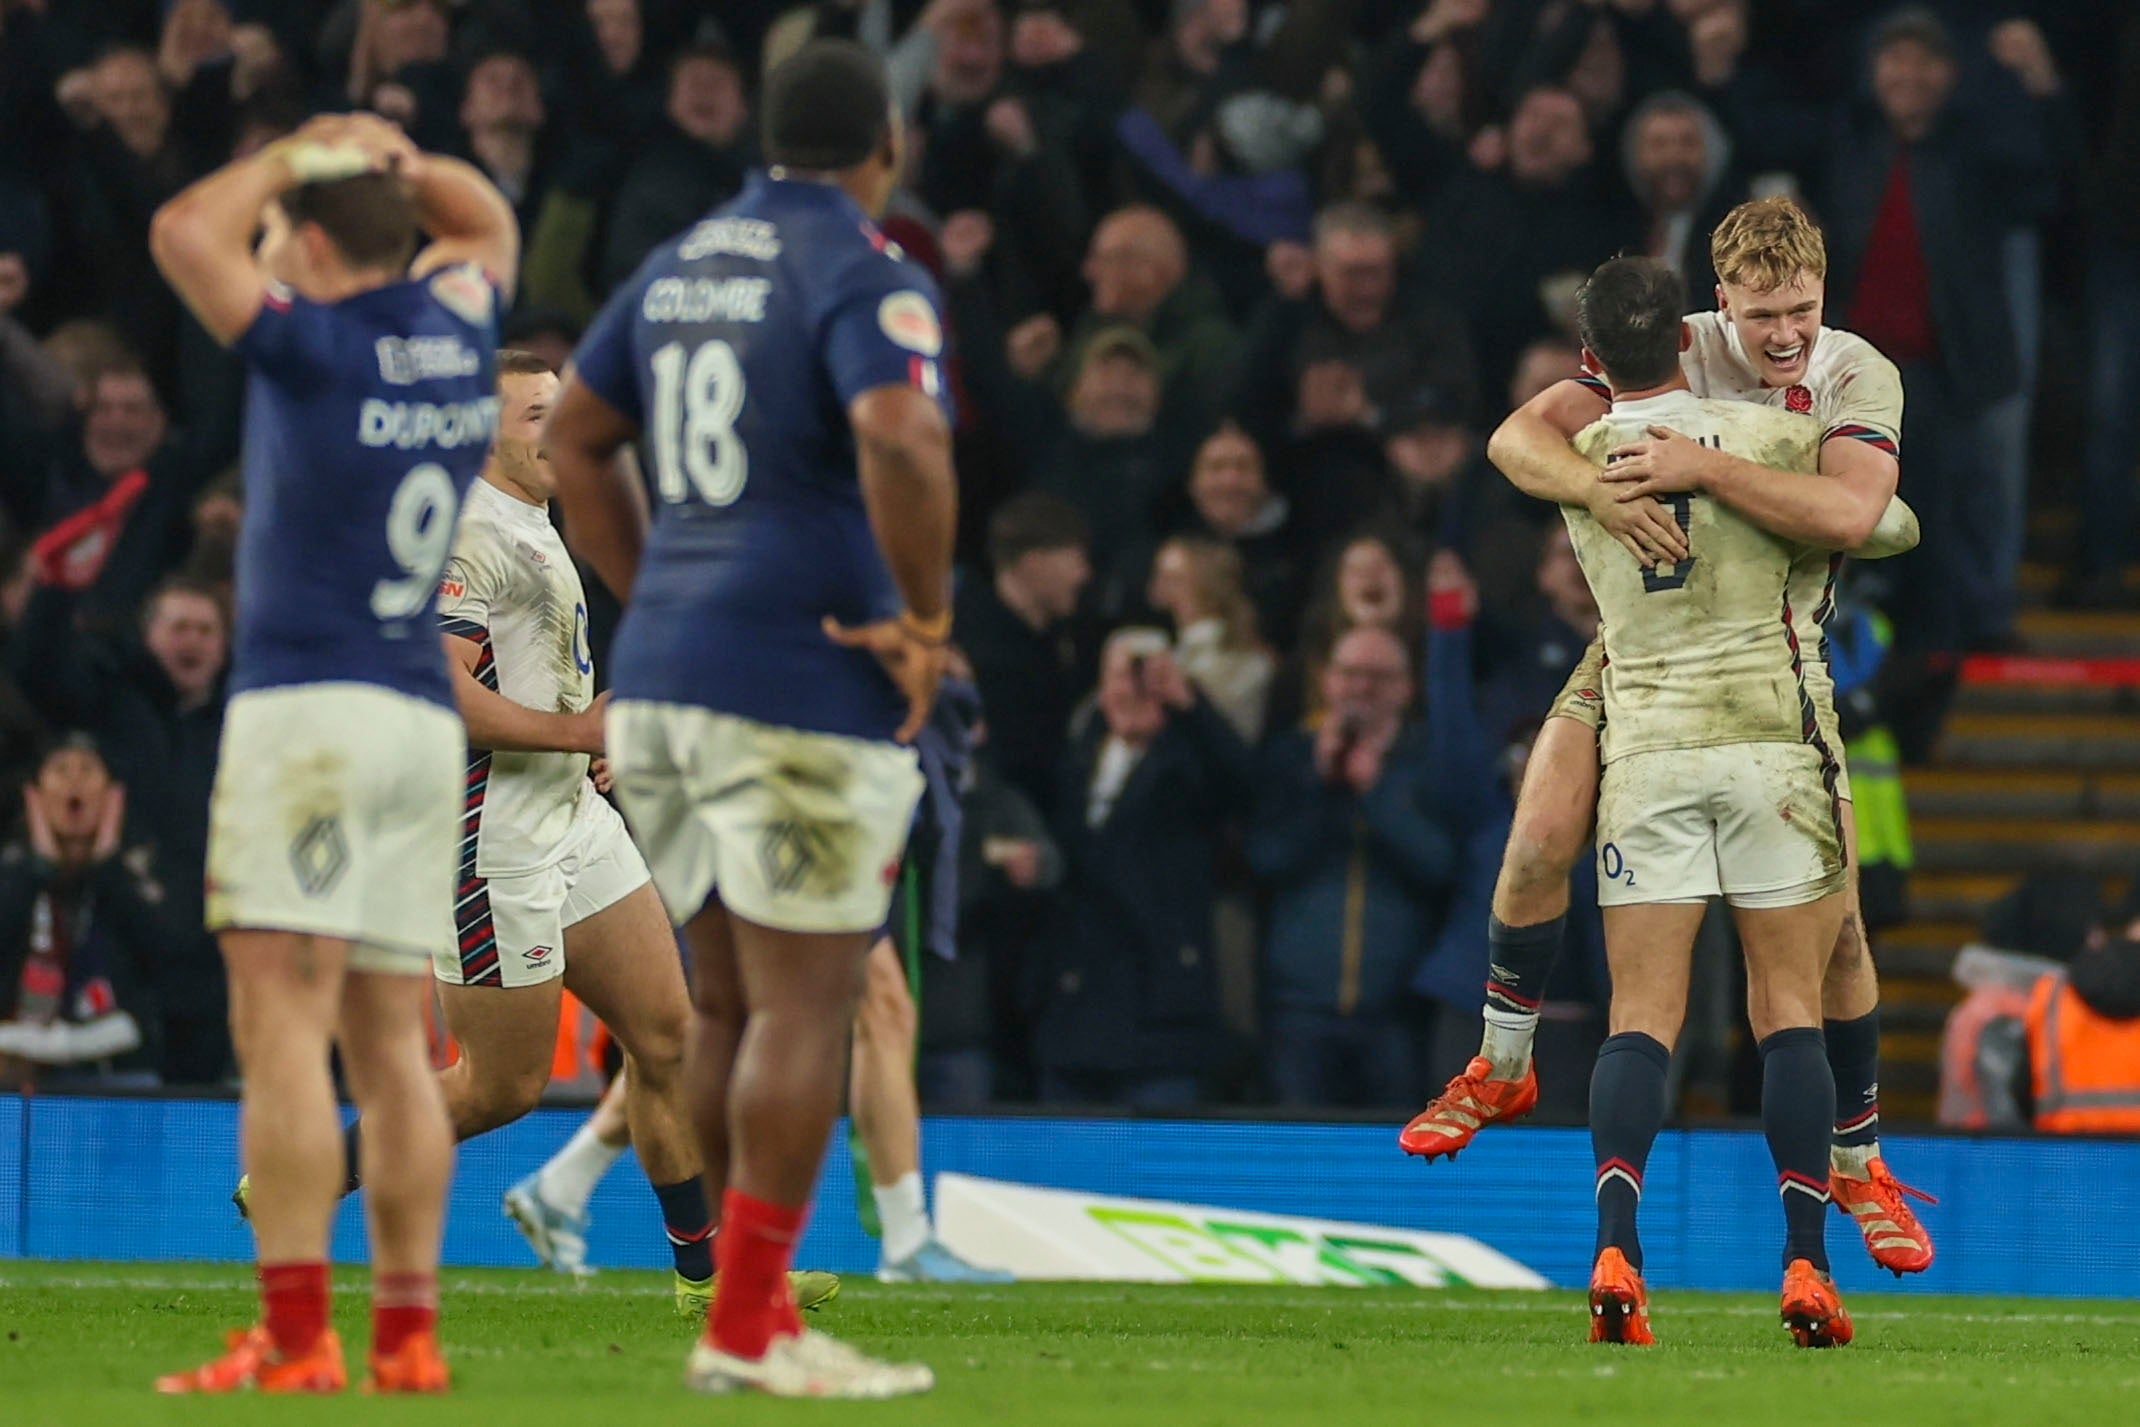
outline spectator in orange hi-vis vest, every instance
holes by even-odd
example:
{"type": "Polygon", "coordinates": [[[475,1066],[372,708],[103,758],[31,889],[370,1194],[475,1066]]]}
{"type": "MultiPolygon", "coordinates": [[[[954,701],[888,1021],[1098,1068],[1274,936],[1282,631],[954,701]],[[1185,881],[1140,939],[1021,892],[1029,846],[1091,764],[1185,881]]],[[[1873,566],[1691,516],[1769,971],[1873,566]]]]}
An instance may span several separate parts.
{"type": "Polygon", "coordinates": [[[2034,985],[2027,1014],[2032,1120],[2037,1130],[2054,1133],[2140,1135],[2140,878],[2136,880],[2123,908],[2090,938],[2089,943],[2066,970],[2046,974],[2034,985]]]}

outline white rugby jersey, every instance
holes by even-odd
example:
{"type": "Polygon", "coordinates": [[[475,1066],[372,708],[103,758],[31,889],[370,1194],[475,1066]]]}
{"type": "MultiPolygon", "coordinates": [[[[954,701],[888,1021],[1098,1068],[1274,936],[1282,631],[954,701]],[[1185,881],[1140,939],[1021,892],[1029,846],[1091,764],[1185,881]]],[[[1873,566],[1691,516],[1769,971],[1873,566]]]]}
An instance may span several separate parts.
{"type": "MultiPolygon", "coordinates": [[[[1562,508],[1577,555],[1600,610],[1606,658],[1602,673],[1607,716],[1601,731],[1601,755],[1608,764],[1631,753],[1743,743],[1811,741],[1816,734],[1789,591],[1800,547],[1761,530],[1735,511],[1708,497],[1688,494],[1663,497],[1687,536],[1690,555],[1676,564],[1645,570],[1581,507],[1562,508]]],[[[1760,465],[1808,474],[1816,469],[1821,430],[1812,419],[1752,403],[1700,398],[1678,389],[1639,400],[1623,400],[1573,439],[1576,449],[1602,467],[1612,450],[1655,424],[1760,465]]]]}
{"type": "MultiPolygon", "coordinates": [[[[441,629],[475,642],[481,651],[474,671],[479,680],[516,704],[548,712],[581,713],[593,703],[594,679],[583,584],[544,506],[531,505],[478,478],[467,497],[450,559],[442,576],[439,600],[441,629]]],[[[472,750],[464,831],[464,875],[493,876],[547,866],[569,827],[580,796],[594,796],[587,780],[588,756],[580,753],[472,750]]]]}
{"type": "MultiPolygon", "coordinates": [[[[1748,401],[1811,417],[1819,424],[1822,441],[1839,437],[1864,441],[1899,458],[1904,398],[1900,372],[1876,347],[1854,333],[1821,326],[1813,342],[1804,382],[1783,388],[1763,386],[1757,367],[1748,360],[1735,328],[1720,310],[1691,313],[1685,320],[1693,340],[1681,356],[1682,369],[1695,396],[1748,401]]],[[[1795,563],[1790,588],[1794,624],[1812,667],[1808,677],[1818,697],[1828,697],[1823,627],[1832,610],[1833,584],[1843,556],[1806,550],[1795,563]]],[[[1579,380],[1609,402],[1610,390],[1597,375],[1586,373],[1579,380]]]]}

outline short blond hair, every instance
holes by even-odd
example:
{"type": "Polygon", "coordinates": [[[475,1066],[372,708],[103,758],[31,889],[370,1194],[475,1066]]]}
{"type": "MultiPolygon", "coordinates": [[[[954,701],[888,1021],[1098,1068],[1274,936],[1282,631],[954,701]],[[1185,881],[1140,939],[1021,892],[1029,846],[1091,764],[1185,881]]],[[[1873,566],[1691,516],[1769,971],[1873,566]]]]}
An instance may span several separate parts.
{"type": "Polygon", "coordinates": [[[1822,231],[1790,197],[1777,196],[1747,201],[1732,209],[1718,225],[1711,238],[1712,262],[1719,281],[1766,293],[1790,282],[1802,272],[1823,281],[1827,271],[1827,258],[1822,231]]]}

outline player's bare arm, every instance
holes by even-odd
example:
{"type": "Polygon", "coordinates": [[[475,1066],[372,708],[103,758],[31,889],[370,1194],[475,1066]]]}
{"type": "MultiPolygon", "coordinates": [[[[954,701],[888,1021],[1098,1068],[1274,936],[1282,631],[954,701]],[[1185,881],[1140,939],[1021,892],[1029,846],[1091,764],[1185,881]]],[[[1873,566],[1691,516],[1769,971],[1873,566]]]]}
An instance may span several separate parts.
{"type": "Polygon", "coordinates": [[[556,752],[601,755],[604,750],[603,718],[610,697],[606,692],[596,697],[588,709],[578,713],[538,710],[518,703],[479,682],[473,672],[481,651],[477,644],[459,635],[443,634],[457,708],[465,724],[470,746],[504,752],[556,752]]]}
{"type": "Polygon", "coordinates": [[[639,426],[577,378],[577,372],[569,367],[543,434],[557,484],[556,501],[564,517],[568,546],[589,564],[618,600],[629,599],[651,521],[644,491],[620,458],[624,447],[638,435],[639,426]]]}
{"type": "Polygon", "coordinates": [[[1671,514],[1655,501],[1619,501],[1613,490],[1600,484],[1597,468],[1569,445],[1571,437],[1606,413],[1609,403],[1583,384],[1568,379],[1553,386],[1507,416],[1488,441],[1489,458],[1517,488],[1534,497],[1584,509],[1642,564],[1672,563],[1687,557],[1685,537],[1671,514]]]}
{"type": "Polygon", "coordinates": [[[900,618],[850,630],[826,620],[827,634],[840,643],[871,649],[909,700],[909,716],[896,735],[900,742],[911,742],[927,719],[944,666],[950,633],[950,566],[957,519],[949,424],[936,400],[913,386],[877,386],[861,393],[850,403],[849,418],[856,439],[860,484],[872,530],[905,606],[900,618]]]}
{"type": "MultiPolygon", "coordinates": [[[[1895,456],[1868,443],[1845,436],[1832,437],[1822,444],[1819,473],[1812,475],[1775,469],[1702,445],[1666,427],[1650,427],[1647,439],[1619,446],[1602,476],[1623,501],[1689,491],[1705,493],[1727,504],[1770,533],[1822,548],[1858,553],[1866,548],[1895,499],[1899,470],[1895,456]]],[[[1916,523],[1905,505],[1885,532],[1891,539],[1916,523]]]]}
{"type": "Polygon", "coordinates": [[[460,262],[480,266],[509,302],[514,293],[519,261],[520,234],[512,206],[480,170],[465,161],[444,155],[410,150],[397,164],[410,187],[423,225],[431,240],[418,254],[410,269],[417,277],[460,262]]]}
{"type": "Polygon", "coordinates": [[[230,345],[252,325],[264,301],[265,281],[254,259],[254,241],[264,208],[278,196],[301,183],[348,177],[381,170],[389,163],[386,154],[355,141],[347,116],[320,116],[288,136],[193,183],[163,205],[152,218],[149,236],[151,253],[160,270],[205,329],[220,343],[230,345]]]}

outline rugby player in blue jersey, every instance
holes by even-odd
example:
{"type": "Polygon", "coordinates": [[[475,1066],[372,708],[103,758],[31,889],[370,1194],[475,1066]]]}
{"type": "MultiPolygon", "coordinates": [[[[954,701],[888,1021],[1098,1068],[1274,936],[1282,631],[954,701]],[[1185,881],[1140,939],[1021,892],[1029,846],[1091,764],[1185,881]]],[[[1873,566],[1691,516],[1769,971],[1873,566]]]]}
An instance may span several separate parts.
{"type": "Polygon", "coordinates": [[[710,1187],[722,1190],[716,1295],[686,1380],[702,1391],[760,1390],[782,1396],[886,1397],[928,1389],[928,1368],[875,1362],[801,1325],[785,1280],[840,1102],[867,947],[883,920],[922,781],[911,741],[927,718],[946,657],[955,503],[939,297],[931,279],[875,227],[900,173],[901,134],[879,61],[853,42],[810,42],[768,76],[763,97],[765,171],[741,195],[654,252],[598,316],[581,344],[547,430],[568,537],[628,607],[614,642],[607,745],[619,796],[672,917],[684,926],[694,954],[695,1033],[687,1073],[710,1187]],[[636,439],[645,458],[647,491],[615,459],[636,439]]]}
{"type": "Polygon", "coordinates": [[[436,597],[463,495],[483,463],[495,428],[497,313],[517,265],[519,238],[510,204],[469,164],[421,152],[376,115],[327,116],[192,185],[158,211],[149,235],[156,263],[208,332],[238,353],[250,367],[231,689],[211,810],[206,912],[228,965],[233,1033],[243,1081],[243,1155],[251,1181],[264,1317],[205,1367],[158,1380],[163,1392],[338,1391],[346,1381],[340,1347],[328,1324],[328,1240],[343,1176],[341,1131],[328,1058],[335,1044],[367,1126],[364,1152],[375,1289],[370,1386],[379,1391],[443,1391],[449,1379],[436,1337],[437,1267],[453,1144],[424,1033],[433,950],[449,938],[466,747],[437,630],[436,597]]]}

